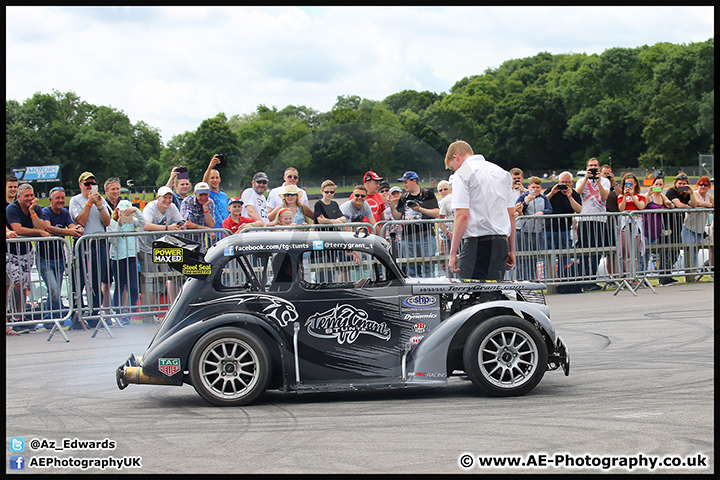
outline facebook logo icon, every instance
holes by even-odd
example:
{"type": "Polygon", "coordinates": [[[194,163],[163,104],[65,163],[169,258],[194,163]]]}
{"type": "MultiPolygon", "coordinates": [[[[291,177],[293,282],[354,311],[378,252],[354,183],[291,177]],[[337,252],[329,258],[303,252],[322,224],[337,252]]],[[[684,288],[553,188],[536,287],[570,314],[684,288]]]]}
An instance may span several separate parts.
{"type": "Polygon", "coordinates": [[[11,470],[24,470],[24,455],[11,455],[10,458],[9,462],[9,466],[11,470]]]}

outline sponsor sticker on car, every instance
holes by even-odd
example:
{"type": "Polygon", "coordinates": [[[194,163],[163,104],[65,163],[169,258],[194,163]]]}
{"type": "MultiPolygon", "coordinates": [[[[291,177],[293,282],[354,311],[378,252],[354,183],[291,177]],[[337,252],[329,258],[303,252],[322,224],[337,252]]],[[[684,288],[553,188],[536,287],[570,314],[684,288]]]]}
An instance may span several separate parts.
{"type": "Polygon", "coordinates": [[[437,303],[438,300],[436,296],[430,295],[416,295],[405,298],[403,301],[404,306],[419,308],[423,308],[434,307],[437,303]]]}
{"type": "Polygon", "coordinates": [[[160,372],[168,376],[172,376],[181,371],[181,364],[179,358],[162,358],[158,360],[158,368],[160,372]]]}

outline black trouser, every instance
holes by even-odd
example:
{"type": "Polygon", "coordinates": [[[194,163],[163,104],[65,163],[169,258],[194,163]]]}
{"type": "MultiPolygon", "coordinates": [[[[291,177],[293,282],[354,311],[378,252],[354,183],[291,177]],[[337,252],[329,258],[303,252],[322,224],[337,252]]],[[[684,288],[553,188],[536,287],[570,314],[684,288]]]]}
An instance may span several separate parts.
{"type": "Polygon", "coordinates": [[[460,269],[460,278],[484,280],[502,280],[504,276],[509,249],[508,248],[507,237],[503,235],[489,235],[491,236],[473,237],[468,237],[463,239],[461,252],[458,256],[458,261],[460,269]]]}

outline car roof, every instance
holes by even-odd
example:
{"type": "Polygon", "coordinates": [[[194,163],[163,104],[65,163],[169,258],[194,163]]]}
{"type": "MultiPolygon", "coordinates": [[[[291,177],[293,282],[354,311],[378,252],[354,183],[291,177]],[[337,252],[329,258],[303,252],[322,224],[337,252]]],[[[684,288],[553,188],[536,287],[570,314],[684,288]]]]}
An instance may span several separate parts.
{"type": "Polygon", "coordinates": [[[205,255],[205,262],[210,263],[221,261],[223,257],[232,256],[239,252],[252,253],[281,251],[286,252],[309,251],[307,250],[346,249],[362,250],[372,253],[388,255],[389,245],[385,239],[379,236],[371,234],[366,236],[362,234],[358,235],[352,232],[308,230],[282,231],[253,231],[227,236],[209,249],[205,255]]]}

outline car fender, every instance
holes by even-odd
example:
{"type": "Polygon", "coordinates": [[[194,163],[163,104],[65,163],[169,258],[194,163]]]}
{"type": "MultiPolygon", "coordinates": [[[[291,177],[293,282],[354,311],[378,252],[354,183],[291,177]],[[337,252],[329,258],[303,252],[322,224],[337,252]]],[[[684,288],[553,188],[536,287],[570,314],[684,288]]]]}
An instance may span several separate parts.
{"type": "Polygon", "coordinates": [[[466,308],[443,321],[423,338],[409,353],[407,361],[408,383],[436,383],[441,380],[447,381],[447,363],[449,348],[459,329],[477,314],[485,310],[500,308],[520,312],[519,317],[525,318],[523,314],[528,315],[537,321],[551,342],[555,344],[555,331],[548,317],[549,309],[546,305],[512,301],[491,301],[466,308]]]}
{"type": "MultiPolygon", "coordinates": [[[[228,313],[208,318],[190,325],[172,334],[156,344],[151,345],[142,357],[141,364],[143,371],[149,374],[163,377],[168,374],[162,372],[160,367],[169,360],[175,361],[179,360],[180,372],[189,371],[188,361],[193,347],[201,337],[210,331],[225,326],[236,326],[240,328],[244,325],[250,324],[258,327],[272,339],[279,348],[283,372],[287,370],[285,364],[289,355],[287,355],[287,346],[283,336],[276,325],[257,316],[241,313],[228,313]]],[[[272,348],[272,343],[267,347],[272,348]]]]}

